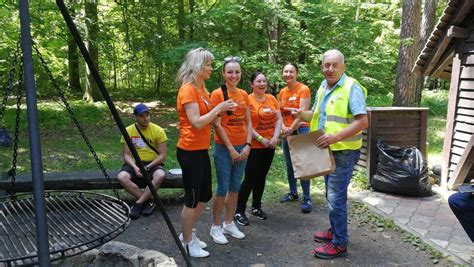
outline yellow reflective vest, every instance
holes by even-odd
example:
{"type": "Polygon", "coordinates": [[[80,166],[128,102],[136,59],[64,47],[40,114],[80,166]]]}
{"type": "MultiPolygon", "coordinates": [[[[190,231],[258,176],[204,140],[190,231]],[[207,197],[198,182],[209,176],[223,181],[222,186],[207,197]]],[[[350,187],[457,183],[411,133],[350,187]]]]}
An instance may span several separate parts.
{"type": "MultiPolygon", "coordinates": [[[[325,131],[328,134],[334,134],[341,131],[354,121],[354,117],[349,110],[349,101],[351,89],[353,84],[356,83],[361,87],[366,97],[367,95],[367,90],[356,80],[347,76],[346,77],[342,86],[336,86],[336,87],[329,97],[325,109],[326,116],[325,131]]],[[[362,133],[360,132],[356,135],[345,139],[329,146],[332,151],[347,150],[358,150],[362,145],[362,133]]],[[[326,89],[321,86],[320,87],[317,92],[317,103],[310,125],[310,131],[316,131],[318,128],[321,101],[323,101],[324,92],[326,89]]]]}

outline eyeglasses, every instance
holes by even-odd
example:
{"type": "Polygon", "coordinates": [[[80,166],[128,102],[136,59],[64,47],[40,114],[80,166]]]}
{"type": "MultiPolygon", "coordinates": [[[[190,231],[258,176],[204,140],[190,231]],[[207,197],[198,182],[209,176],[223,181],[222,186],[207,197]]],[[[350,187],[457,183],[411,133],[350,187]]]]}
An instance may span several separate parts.
{"type": "Polygon", "coordinates": [[[231,62],[231,61],[236,62],[240,62],[241,58],[238,56],[230,56],[225,58],[224,59],[224,63],[231,62]]]}

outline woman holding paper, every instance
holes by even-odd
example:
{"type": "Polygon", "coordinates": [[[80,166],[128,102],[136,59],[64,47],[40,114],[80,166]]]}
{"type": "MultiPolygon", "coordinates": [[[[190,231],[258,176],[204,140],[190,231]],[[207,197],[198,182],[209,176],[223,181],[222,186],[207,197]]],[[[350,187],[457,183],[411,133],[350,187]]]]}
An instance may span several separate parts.
{"type": "MultiPolygon", "coordinates": [[[[285,108],[297,108],[304,111],[310,109],[311,95],[310,89],[305,85],[297,81],[298,73],[298,68],[296,64],[292,63],[288,63],[283,67],[282,76],[287,85],[287,86],[280,91],[279,98],[280,107],[283,120],[282,127],[282,148],[284,153],[287,169],[287,176],[290,192],[280,198],[280,203],[294,201],[298,199],[297,183],[295,178],[288,145],[287,138],[288,136],[301,134],[309,132],[309,125],[294,115],[288,110],[285,108]]],[[[310,193],[310,180],[302,180],[300,181],[303,192],[303,199],[301,208],[303,213],[309,213],[312,208],[310,193]]]]}
{"type": "Polygon", "coordinates": [[[267,87],[267,83],[265,75],[261,72],[257,70],[250,78],[250,84],[253,92],[249,95],[249,100],[252,124],[252,147],[249,155],[245,172],[245,177],[243,181],[239,192],[236,212],[233,219],[239,224],[245,226],[250,224],[245,214],[246,204],[251,192],[253,193],[251,213],[258,218],[263,220],[267,219],[267,215],[261,210],[261,201],[265,186],[266,178],[272,162],[280,133],[282,119],[279,104],[275,97],[270,94],[265,94],[267,87]]]}
{"type": "Polygon", "coordinates": [[[211,228],[210,234],[216,244],[227,244],[228,241],[224,234],[228,234],[235,238],[240,239],[245,238],[245,234],[238,229],[233,220],[233,216],[236,208],[241,179],[244,172],[251,146],[252,134],[252,129],[248,94],[243,89],[236,88],[241,78],[240,57],[229,57],[224,60],[222,73],[224,78],[225,83],[219,88],[213,91],[211,95],[211,104],[217,105],[228,99],[232,99],[236,104],[235,111],[223,113],[217,119],[214,124],[216,132],[214,139],[215,142],[213,154],[216,171],[217,181],[217,189],[213,199],[213,223],[211,228]],[[223,224],[221,217],[224,207],[226,208],[223,224]]]}

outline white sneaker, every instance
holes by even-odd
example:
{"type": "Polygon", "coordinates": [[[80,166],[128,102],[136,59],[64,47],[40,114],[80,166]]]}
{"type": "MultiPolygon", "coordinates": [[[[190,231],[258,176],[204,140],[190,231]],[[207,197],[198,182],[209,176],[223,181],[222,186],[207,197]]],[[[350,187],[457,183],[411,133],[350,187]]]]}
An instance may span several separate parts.
{"type": "Polygon", "coordinates": [[[223,231],[221,226],[218,226],[212,225],[210,232],[210,234],[213,239],[215,243],[225,245],[223,244],[227,244],[228,242],[227,238],[224,236],[223,231]]]}
{"type": "MultiPolygon", "coordinates": [[[[192,238],[191,242],[194,242],[198,244],[200,248],[205,249],[207,246],[207,244],[199,239],[196,234],[195,230],[193,227],[192,238]]],[[[179,239],[182,243],[184,239],[183,234],[182,232],[179,237],[179,239]]]]}
{"type": "Polygon", "coordinates": [[[239,230],[233,221],[229,224],[223,223],[223,228],[222,226],[223,232],[224,234],[228,234],[235,238],[239,239],[243,239],[245,238],[245,234],[239,230]]]}
{"type": "Polygon", "coordinates": [[[195,242],[191,241],[187,246],[184,244],[183,245],[185,248],[189,256],[196,258],[202,258],[207,257],[209,256],[209,252],[204,250],[195,242]]]}

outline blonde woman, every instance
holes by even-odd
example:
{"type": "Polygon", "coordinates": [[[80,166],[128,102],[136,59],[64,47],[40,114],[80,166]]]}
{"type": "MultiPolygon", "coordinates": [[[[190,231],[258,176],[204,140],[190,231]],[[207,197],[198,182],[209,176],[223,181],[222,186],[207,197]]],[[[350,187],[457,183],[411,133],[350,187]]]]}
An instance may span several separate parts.
{"type": "Polygon", "coordinates": [[[232,100],[221,102],[213,108],[210,103],[209,93],[205,87],[204,81],[209,79],[212,71],[213,54],[201,47],[190,51],[187,55],[178,72],[177,81],[181,85],[177,97],[177,108],[180,128],[180,132],[177,147],[177,158],[182,170],[182,176],[185,194],[185,199],[181,216],[183,233],[179,236],[190,257],[207,257],[210,253],[203,249],[208,246],[196,236],[193,227],[200,216],[207,202],[212,198],[211,167],[208,151],[210,145],[211,131],[210,126],[223,112],[235,110],[235,105],[232,100]]]}

